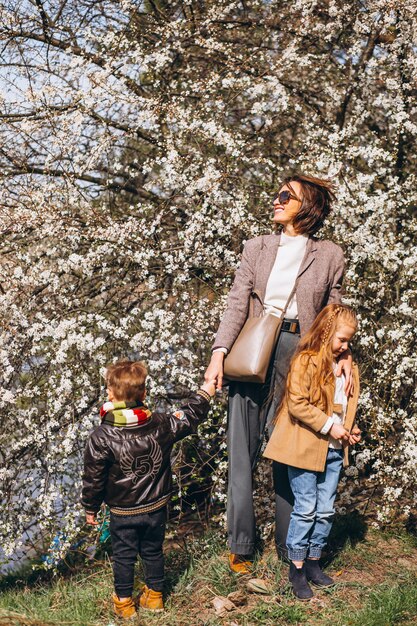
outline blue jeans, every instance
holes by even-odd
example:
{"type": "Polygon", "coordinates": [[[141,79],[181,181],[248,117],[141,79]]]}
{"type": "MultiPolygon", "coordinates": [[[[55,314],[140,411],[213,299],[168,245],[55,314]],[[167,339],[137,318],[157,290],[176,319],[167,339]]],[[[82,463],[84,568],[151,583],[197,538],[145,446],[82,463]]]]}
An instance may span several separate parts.
{"type": "Polygon", "coordinates": [[[320,558],[322,550],[326,544],[332,525],[334,514],[334,504],[338,483],[343,462],[343,450],[329,448],[324,472],[316,472],[288,466],[288,473],[290,485],[294,495],[294,507],[291,515],[287,538],[288,558],[293,561],[303,561],[308,556],[312,558],[320,558]]]}

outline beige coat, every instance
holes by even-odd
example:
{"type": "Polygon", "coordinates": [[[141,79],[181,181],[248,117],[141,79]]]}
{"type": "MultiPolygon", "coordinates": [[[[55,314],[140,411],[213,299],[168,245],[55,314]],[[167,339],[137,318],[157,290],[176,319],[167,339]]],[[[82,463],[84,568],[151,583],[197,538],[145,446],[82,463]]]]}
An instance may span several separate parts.
{"type": "MultiPolygon", "coordinates": [[[[263,302],[269,276],[274,265],[280,242],[280,234],[271,234],[250,239],[245,245],[239,267],[236,273],[233,285],[229,293],[226,310],[220,323],[212,349],[225,346],[229,351],[249,315],[249,304],[252,292],[256,291],[263,302]]],[[[329,303],[341,301],[341,290],[345,263],[342,249],[330,241],[310,237],[307,243],[305,255],[299,270],[296,294],[301,336],[308,331],[318,313],[329,303]]],[[[256,298],[254,302],[253,316],[259,316],[262,312],[262,303],[256,298]]]]}
{"type": "MultiPolygon", "coordinates": [[[[333,413],[333,403],[326,414],[323,410],[323,405],[317,399],[316,395],[311,387],[312,376],[317,365],[317,357],[310,356],[305,374],[301,365],[299,356],[296,360],[291,378],[288,400],[279,413],[275,427],[264,453],[264,457],[298,468],[315,471],[324,471],[329,444],[329,435],[322,435],[320,432],[327,420],[333,413]]],[[[351,431],[354,421],[359,395],[359,377],[357,365],[353,363],[354,395],[349,398],[344,426],[347,430],[351,431]]],[[[344,448],[344,465],[348,465],[348,447],[344,448]]],[[[331,397],[334,397],[334,381],[331,385],[331,397]]]]}

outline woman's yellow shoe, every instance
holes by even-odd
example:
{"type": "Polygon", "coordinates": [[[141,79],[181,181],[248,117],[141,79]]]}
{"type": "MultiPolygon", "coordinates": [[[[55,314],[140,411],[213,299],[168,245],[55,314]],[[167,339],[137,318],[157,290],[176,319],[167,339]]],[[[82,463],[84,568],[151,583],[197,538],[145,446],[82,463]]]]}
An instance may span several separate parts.
{"type": "Polygon", "coordinates": [[[234,573],[241,574],[250,574],[252,565],[253,565],[252,561],[248,560],[247,561],[247,557],[241,555],[230,553],[229,556],[229,565],[231,569],[234,573]]]}

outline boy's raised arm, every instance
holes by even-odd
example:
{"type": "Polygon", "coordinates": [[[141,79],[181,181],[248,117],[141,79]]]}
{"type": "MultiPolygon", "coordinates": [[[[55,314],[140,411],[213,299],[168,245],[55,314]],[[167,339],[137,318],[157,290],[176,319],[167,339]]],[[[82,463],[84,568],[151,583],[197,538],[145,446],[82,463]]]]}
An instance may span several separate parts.
{"type": "Polygon", "coordinates": [[[174,436],[175,442],[195,432],[200,422],[207,417],[209,411],[211,398],[214,396],[216,387],[215,388],[216,381],[213,380],[203,385],[178,411],[173,411],[170,416],[171,422],[171,426],[174,436]]]}

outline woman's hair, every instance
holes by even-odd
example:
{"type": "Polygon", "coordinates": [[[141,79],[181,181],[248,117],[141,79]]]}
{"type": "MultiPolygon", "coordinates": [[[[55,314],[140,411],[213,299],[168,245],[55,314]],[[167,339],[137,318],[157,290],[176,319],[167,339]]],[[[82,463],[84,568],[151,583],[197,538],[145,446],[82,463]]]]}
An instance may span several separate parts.
{"type": "Polygon", "coordinates": [[[284,179],[280,187],[287,185],[297,196],[290,182],[299,182],[302,189],[302,203],[299,211],[294,219],[293,226],[297,233],[312,235],[316,233],[322,226],[331,209],[331,204],[336,198],[334,190],[334,185],[330,180],[318,178],[300,174],[295,174],[284,179]]]}
{"type": "Polygon", "coordinates": [[[121,360],[107,367],[106,372],[106,381],[107,387],[111,389],[114,395],[117,400],[130,401],[143,400],[145,391],[145,382],[148,374],[147,369],[144,363],[139,361],[136,362],[127,360],[121,360]]]}
{"type": "Polygon", "coordinates": [[[300,360],[302,378],[308,366],[311,355],[317,356],[317,366],[311,383],[315,394],[314,402],[323,402],[325,411],[328,411],[332,401],[331,388],[328,383],[333,380],[334,374],[333,368],[334,358],[332,350],[332,344],[335,333],[342,325],[347,325],[356,330],[358,324],[356,314],[350,307],[340,304],[329,304],[319,313],[310,329],[300,340],[297,350],[292,359],[284,396],[276,416],[287,401],[291,386],[291,377],[296,360],[300,360]]]}

